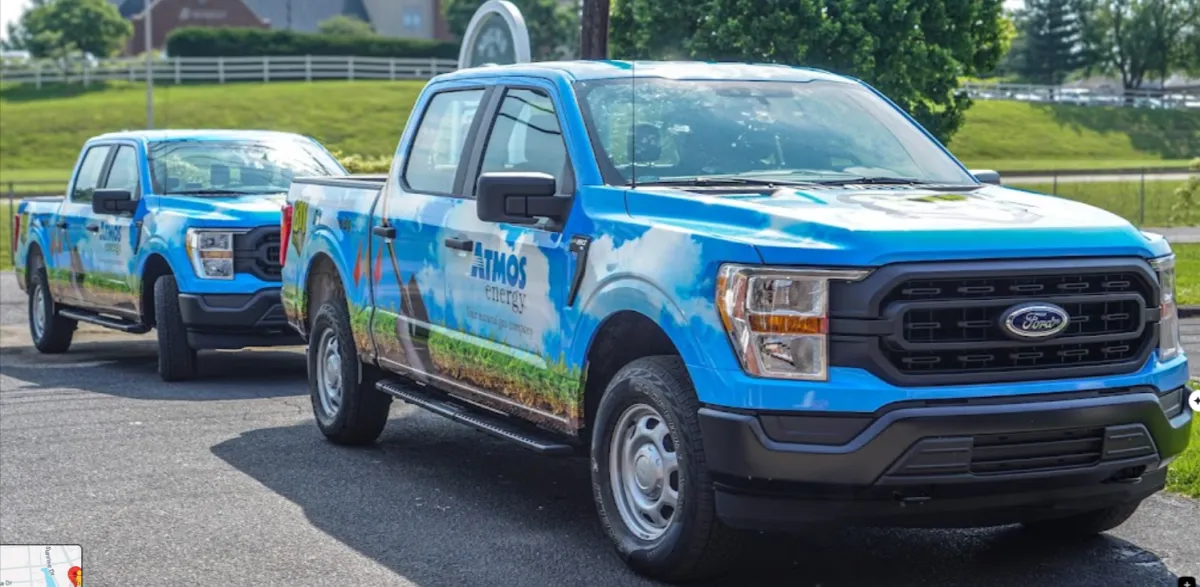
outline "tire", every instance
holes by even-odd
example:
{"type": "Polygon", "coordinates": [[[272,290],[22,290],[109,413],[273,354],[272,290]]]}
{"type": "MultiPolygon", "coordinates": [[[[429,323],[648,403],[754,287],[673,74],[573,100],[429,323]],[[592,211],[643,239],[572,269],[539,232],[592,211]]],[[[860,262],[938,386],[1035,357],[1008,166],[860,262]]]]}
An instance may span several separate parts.
{"type": "MultiPolygon", "coordinates": [[[[717,517],[712,477],[707,468],[698,419],[699,403],[682,361],[672,355],[640,358],[623,367],[610,381],[599,404],[592,434],[591,461],[593,494],[603,527],[622,559],[636,572],[658,580],[681,581],[705,578],[722,573],[740,553],[747,534],[726,527],[717,517]],[[654,511],[670,521],[662,529],[645,516],[632,515],[631,501],[617,495],[635,494],[636,489],[622,490],[613,486],[622,479],[662,489],[650,493],[667,496],[670,489],[676,490],[677,504],[671,511],[659,507],[654,511]],[[621,443],[641,446],[635,454],[645,456],[647,479],[636,479],[642,474],[621,476],[619,459],[613,459],[613,437],[618,426],[627,431],[630,419],[646,423],[632,428],[651,431],[646,435],[636,431],[634,439],[621,443]],[[677,465],[673,476],[670,463],[672,454],[677,465]],[[654,434],[665,424],[665,437],[654,434]]],[[[627,452],[618,446],[617,453],[627,452]]]]}
{"type": "Polygon", "coordinates": [[[1129,519],[1141,504],[1141,500],[1120,504],[1103,509],[1090,511],[1059,518],[1047,519],[1024,523],[1025,530],[1050,537],[1069,538],[1084,538],[1106,532],[1119,526],[1129,519]]]}
{"type": "Polygon", "coordinates": [[[380,378],[380,372],[360,362],[354,340],[344,299],[336,295],[327,298],[320,306],[312,322],[307,352],[310,395],[317,426],[326,438],[335,444],[351,446],[368,445],[377,440],[387,423],[392,397],[375,388],[375,384],[380,378]]]}
{"type": "Polygon", "coordinates": [[[36,349],[43,354],[61,354],[68,350],[72,342],[74,333],[78,325],[77,321],[59,315],[57,306],[51,295],[47,274],[41,256],[35,256],[31,263],[31,278],[29,283],[28,308],[28,320],[31,338],[36,349]]]}
{"type": "Polygon", "coordinates": [[[163,275],[154,284],[155,326],[159,350],[158,371],[162,380],[168,382],[186,381],[197,377],[197,351],[189,346],[179,304],[179,289],[174,275],[163,275]]]}

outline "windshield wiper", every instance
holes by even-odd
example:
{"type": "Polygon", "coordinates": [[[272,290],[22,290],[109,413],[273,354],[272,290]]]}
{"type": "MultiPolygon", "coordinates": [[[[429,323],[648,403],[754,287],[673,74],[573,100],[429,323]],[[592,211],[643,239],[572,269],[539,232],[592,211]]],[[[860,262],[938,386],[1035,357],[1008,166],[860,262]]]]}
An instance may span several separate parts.
{"type": "Polygon", "coordinates": [[[637,182],[637,186],[697,186],[701,187],[718,186],[784,186],[813,185],[811,181],[802,182],[774,179],[762,179],[746,177],[702,177],[654,180],[654,181],[637,182]]]}
{"type": "Polygon", "coordinates": [[[872,177],[859,176],[859,177],[819,180],[811,180],[815,183],[819,183],[827,185],[930,185],[932,182],[911,178],[882,176],[872,177]]]}
{"type": "Polygon", "coordinates": [[[202,189],[170,191],[164,195],[260,195],[272,193],[277,193],[274,191],[257,191],[237,190],[217,188],[206,188],[202,189]]]}

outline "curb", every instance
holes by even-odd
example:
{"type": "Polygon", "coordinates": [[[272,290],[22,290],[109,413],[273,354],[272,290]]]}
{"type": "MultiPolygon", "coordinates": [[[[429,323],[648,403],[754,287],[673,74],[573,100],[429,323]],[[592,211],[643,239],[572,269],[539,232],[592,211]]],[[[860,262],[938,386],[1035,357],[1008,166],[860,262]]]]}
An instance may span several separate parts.
{"type": "Polygon", "coordinates": [[[1200,317],[1200,305],[1191,305],[1187,306],[1181,306],[1177,307],[1179,318],[1191,318],[1200,317]]]}

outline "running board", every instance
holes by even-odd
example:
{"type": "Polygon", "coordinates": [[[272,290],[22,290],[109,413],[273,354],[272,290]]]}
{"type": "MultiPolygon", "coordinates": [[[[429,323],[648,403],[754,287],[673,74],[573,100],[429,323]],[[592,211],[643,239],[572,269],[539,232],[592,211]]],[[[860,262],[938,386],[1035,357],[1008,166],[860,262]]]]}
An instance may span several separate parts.
{"type": "Polygon", "coordinates": [[[64,317],[132,334],[143,334],[149,332],[151,328],[145,325],[132,322],[118,318],[105,316],[91,312],[75,309],[64,308],[58,311],[58,314],[64,317]]]}
{"type": "Polygon", "coordinates": [[[537,453],[552,456],[567,456],[576,454],[576,449],[571,445],[560,441],[545,433],[521,425],[506,416],[491,413],[457,400],[446,394],[428,391],[396,380],[381,380],[376,385],[377,389],[399,399],[496,437],[513,442],[537,453]]]}

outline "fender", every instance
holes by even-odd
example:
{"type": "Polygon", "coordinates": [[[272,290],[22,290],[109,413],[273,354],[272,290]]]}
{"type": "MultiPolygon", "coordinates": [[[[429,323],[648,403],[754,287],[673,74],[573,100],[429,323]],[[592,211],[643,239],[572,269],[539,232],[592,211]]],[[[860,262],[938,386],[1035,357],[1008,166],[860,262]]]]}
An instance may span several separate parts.
{"type": "Polygon", "coordinates": [[[644,315],[658,324],[678,350],[685,364],[709,367],[713,366],[708,354],[703,352],[687,315],[680,306],[661,289],[647,280],[631,275],[625,275],[600,283],[580,306],[579,325],[571,343],[569,355],[571,364],[583,365],[597,331],[607,318],[620,311],[633,311],[644,315]]]}
{"type": "MultiPolygon", "coordinates": [[[[346,280],[348,272],[340,245],[327,227],[316,224],[307,238],[303,250],[298,253],[300,258],[304,260],[300,267],[295,283],[296,288],[306,292],[309,275],[316,257],[323,254],[333,261],[344,291],[348,297],[356,293],[346,280]]],[[[303,324],[307,324],[308,318],[306,308],[297,308],[298,320],[303,324]]],[[[303,330],[301,334],[308,335],[303,330]]]]}

